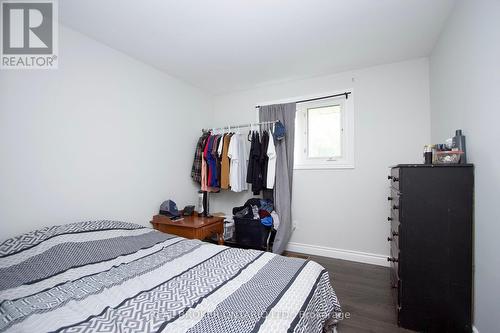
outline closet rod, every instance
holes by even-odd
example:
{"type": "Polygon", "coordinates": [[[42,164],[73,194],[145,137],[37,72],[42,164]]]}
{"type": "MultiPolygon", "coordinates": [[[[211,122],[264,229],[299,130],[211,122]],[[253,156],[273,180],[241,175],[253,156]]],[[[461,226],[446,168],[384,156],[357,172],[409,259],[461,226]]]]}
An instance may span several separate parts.
{"type": "Polygon", "coordinates": [[[262,122],[245,124],[230,126],[221,127],[217,128],[203,129],[203,131],[204,131],[223,130],[235,128],[242,128],[247,127],[258,126],[268,124],[273,124],[279,121],[277,120],[273,120],[275,121],[264,121],[262,122]]]}
{"type": "MultiPolygon", "coordinates": [[[[313,101],[325,99],[336,97],[345,96],[346,99],[348,99],[348,95],[352,94],[350,93],[352,92],[346,92],[342,93],[331,95],[320,97],[303,100],[295,101],[296,104],[301,103],[313,101]]],[[[260,108],[261,106],[257,105],[259,106],[255,106],[255,108],[260,108]]]]}

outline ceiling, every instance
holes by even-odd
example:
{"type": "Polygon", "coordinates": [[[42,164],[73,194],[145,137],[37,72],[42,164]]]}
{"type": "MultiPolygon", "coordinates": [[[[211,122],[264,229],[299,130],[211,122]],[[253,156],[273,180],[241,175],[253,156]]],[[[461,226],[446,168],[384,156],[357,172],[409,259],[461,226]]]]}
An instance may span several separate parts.
{"type": "Polygon", "coordinates": [[[429,55],[454,4],[453,0],[200,0],[64,0],[59,2],[60,21],[65,25],[200,88],[212,94],[219,94],[263,85],[338,72],[429,55]]]}

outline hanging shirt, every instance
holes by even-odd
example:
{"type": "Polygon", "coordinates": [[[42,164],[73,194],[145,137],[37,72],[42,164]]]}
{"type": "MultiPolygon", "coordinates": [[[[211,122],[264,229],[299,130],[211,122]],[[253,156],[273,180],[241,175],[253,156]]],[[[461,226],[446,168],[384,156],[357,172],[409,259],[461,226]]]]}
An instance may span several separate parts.
{"type": "Polygon", "coordinates": [[[228,156],[231,160],[230,159],[229,181],[231,186],[231,190],[235,192],[239,192],[247,190],[248,188],[246,181],[247,168],[246,159],[246,148],[245,144],[244,139],[241,134],[234,134],[231,138],[228,149],[228,156]]]}
{"type": "Polygon", "coordinates": [[[210,136],[209,136],[207,145],[205,149],[205,156],[207,164],[207,186],[212,186],[213,176],[213,171],[212,158],[213,160],[212,154],[213,142],[215,137],[212,135],[210,136]]]}
{"type": "Polygon", "coordinates": [[[247,183],[252,184],[253,182],[253,159],[252,157],[254,154],[255,145],[254,147],[255,139],[255,132],[251,131],[250,133],[249,131],[248,137],[252,136],[251,137],[250,142],[251,142],[250,147],[250,151],[248,161],[246,180],[247,183]]]}
{"type": "Polygon", "coordinates": [[[207,155],[208,145],[210,137],[211,136],[207,136],[203,144],[202,164],[201,169],[201,190],[204,191],[208,191],[208,174],[207,155]]]}
{"type": "Polygon", "coordinates": [[[196,143],[194,158],[191,173],[192,180],[196,182],[201,183],[201,177],[202,165],[203,153],[205,141],[208,135],[208,133],[203,133],[198,140],[197,145],[196,143]]]}
{"type": "Polygon", "coordinates": [[[258,195],[262,189],[262,164],[260,158],[262,147],[259,131],[255,136],[255,146],[252,157],[253,163],[252,189],[254,195],[258,195]]]}
{"type": "Polygon", "coordinates": [[[218,139],[217,140],[217,149],[215,153],[216,166],[217,174],[217,187],[220,188],[221,186],[221,156],[222,146],[224,135],[219,135],[218,139]]]}
{"type": "Polygon", "coordinates": [[[209,183],[211,187],[217,187],[219,186],[218,181],[218,158],[217,154],[218,144],[218,140],[220,139],[220,135],[214,135],[213,138],[211,147],[209,147],[210,161],[210,183],[209,183]]]}
{"type": "Polygon", "coordinates": [[[267,151],[269,140],[269,135],[268,131],[264,131],[262,135],[261,144],[260,162],[261,174],[260,182],[262,189],[267,188],[267,178],[268,160],[267,151]]]}
{"type": "MultiPolygon", "coordinates": [[[[260,135],[257,131],[253,137],[251,154],[249,157],[249,162],[252,166],[251,175],[252,190],[254,195],[258,195],[262,189],[262,173],[261,152],[261,148],[260,135]]],[[[248,181],[248,176],[247,179],[248,181]]]]}
{"type": "Polygon", "coordinates": [[[228,150],[232,134],[228,134],[224,136],[223,141],[222,151],[221,158],[221,188],[224,189],[229,189],[230,182],[229,179],[230,165],[230,161],[228,155],[228,150]]]}
{"type": "Polygon", "coordinates": [[[202,158],[201,187],[201,191],[216,192],[220,189],[210,186],[210,182],[212,169],[210,167],[211,160],[211,156],[209,148],[210,148],[214,138],[211,134],[206,139],[204,147],[203,160],[202,158]]]}
{"type": "Polygon", "coordinates": [[[267,150],[267,154],[268,158],[267,167],[266,188],[271,189],[275,188],[274,187],[275,180],[276,164],[276,152],[273,135],[269,135],[269,140],[267,150]]]}
{"type": "Polygon", "coordinates": [[[219,142],[217,151],[219,159],[220,158],[222,157],[223,141],[224,137],[228,135],[227,134],[223,134],[221,137],[221,140],[219,142]]]}

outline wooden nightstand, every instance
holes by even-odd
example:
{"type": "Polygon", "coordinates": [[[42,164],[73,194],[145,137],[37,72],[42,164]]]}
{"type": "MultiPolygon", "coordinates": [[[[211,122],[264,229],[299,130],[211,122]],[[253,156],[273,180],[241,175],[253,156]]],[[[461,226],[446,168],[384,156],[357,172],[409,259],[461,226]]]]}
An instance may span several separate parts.
{"type": "Polygon", "coordinates": [[[215,216],[211,217],[201,217],[196,214],[189,216],[183,216],[183,219],[179,221],[172,221],[167,216],[161,215],[155,215],[151,223],[156,230],[167,233],[191,239],[198,239],[202,240],[216,234],[219,246],[224,244],[223,234],[224,232],[224,218],[215,216]]]}

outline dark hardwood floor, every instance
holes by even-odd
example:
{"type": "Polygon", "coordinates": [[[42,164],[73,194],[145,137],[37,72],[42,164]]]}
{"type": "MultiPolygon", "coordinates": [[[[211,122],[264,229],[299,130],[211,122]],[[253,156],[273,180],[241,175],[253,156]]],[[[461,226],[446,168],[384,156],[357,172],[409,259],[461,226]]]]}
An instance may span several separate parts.
{"type": "Polygon", "coordinates": [[[396,314],[389,282],[389,268],[378,266],[342,260],[302,254],[288,252],[284,255],[304,258],[308,258],[317,262],[326,268],[329,272],[332,285],[336,293],[343,310],[344,314],[350,313],[350,317],[345,319],[338,324],[338,333],[351,333],[380,332],[389,333],[396,332],[400,333],[405,332],[409,333],[414,332],[405,329],[399,328],[396,322],[396,314]]]}

